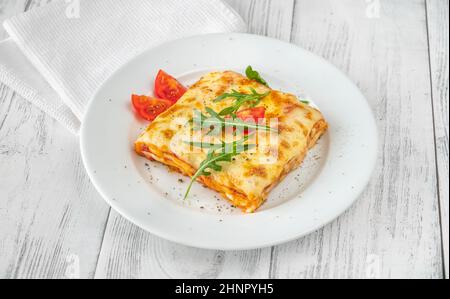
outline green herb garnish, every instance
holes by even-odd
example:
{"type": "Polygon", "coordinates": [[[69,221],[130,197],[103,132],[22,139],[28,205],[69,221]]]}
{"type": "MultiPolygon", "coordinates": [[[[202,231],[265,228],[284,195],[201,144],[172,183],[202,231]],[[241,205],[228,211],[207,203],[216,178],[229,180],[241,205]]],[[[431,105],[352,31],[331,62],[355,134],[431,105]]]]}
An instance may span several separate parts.
{"type": "Polygon", "coordinates": [[[216,130],[220,133],[223,129],[232,128],[236,129],[237,132],[241,132],[253,129],[260,130],[277,132],[277,130],[268,126],[264,126],[256,123],[246,122],[242,120],[235,115],[230,115],[230,118],[225,118],[220,115],[211,108],[207,107],[206,112],[210,115],[206,115],[201,112],[202,111],[196,110],[194,112],[195,117],[188,122],[193,125],[193,129],[196,131],[200,131],[204,129],[210,129],[210,132],[206,135],[209,135],[216,130]]]}
{"type": "Polygon", "coordinates": [[[309,101],[305,100],[300,100],[300,102],[302,102],[304,104],[308,105],[311,103],[309,101]]]}
{"type": "Polygon", "coordinates": [[[199,168],[193,177],[187,190],[184,199],[185,200],[187,199],[194,183],[199,177],[204,176],[211,176],[211,171],[215,171],[219,172],[222,171],[223,167],[217,163],[224,162],[231,162],[233,158],[239,155],[256,147],[256,145],[250,144],[244,144],[250,139],[250,135],[238,141],[231,143],[227,143],[223,142],[219,144],[208,144],[193,142],[185,142],[185,143],[196,147],[205,148],[209,148],[208,154],[206,159],[201,163],[199,168]]]}
{"type": "MultiPolygon", "coordinates": [[[[278,132],[277,130],[267,126],[246,122],[238,118],[236,114],[244,104],[251,104],[251,107],[255,107],[261,103],[262,99],[269,95],[270,92],[259,94],[254,88],[250,88],[251,94],[241,93],[235,90],[230,93],[225,93],[215,99],[215,103],[222,101],[228,98],[233,98],[236,100],[233,105],[224,109],[218,113],[211,108],[205,108],[206,114],[198,110],[194,110],[194,117],[188,123],[193,126],[193,130],[201,131],[206,128],[210,130],[206,135],[210,135],[215,131],[222,133],[224,129],[231,128],[235,129],[235,136],[240,132],[247,132],[252,129],[278,132]]],[[[224,162],[231,162],[233,158],[256,147],[256,145],[250,144],[245,144],[252,135],[256,134],[253,133],[238,141],[231,143],[222,142],[217,144],[213,143],[193,142],[185,142],[185,143],[198,148],[209,149],[206,159],[201,163],[199,168],[192,178],[184,198],[186,200],[195,181],[202,176],[210,176],[212,171],[216,171],[220,172],[223,168],[217,163],[224,162]]],[[[249,79],[255,80],[267,86],[267,82],[263,80],[257,72],[253,70],[250,65],[246,72],[249,79]]]]}
{"type": "Polygon", "coordinates": [[[250,80],[254,80],[268,87],[269,87],[268,82],[263,79],[257,71],[253,70],[252,66],[248,66],[246,70],[246,74],[247,76],[250,80]]]}
{"type": "Polygon", "coordinates": [[[243,105],[250,102],[252,107],[256,107],[262,100],[271,93],[269,92],[263,94],[259,94],[255,89],[251,88],[251,94],[247,94],[239,92],[233,89],[231,93],[225,93],[220,96],[213,101],[216,103],[222,101],[228,98],[234,98],[236,99],[235,103],[231,106],[224,109],[218,113],[219,116],[223,116],[232,115],[238,112],[243,105]]]}

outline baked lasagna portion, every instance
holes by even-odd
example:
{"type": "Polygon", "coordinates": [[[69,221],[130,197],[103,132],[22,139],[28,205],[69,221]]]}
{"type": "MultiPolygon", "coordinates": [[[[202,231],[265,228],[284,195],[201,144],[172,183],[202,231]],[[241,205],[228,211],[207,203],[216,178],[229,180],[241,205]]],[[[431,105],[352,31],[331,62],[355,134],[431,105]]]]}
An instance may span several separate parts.
{"type": "MultiPolygon", "coordinates": [[[[209,170],[209,175],[201,176],[196,181],[218,192],[233,205],[248,213],[256,211],[264,202],[273,188],[290,172],[301,165],[309,149],[313,147],[327,129],[327,124],[320,111],[300,101],[293,95],[274,90],[262,84],[231,71],[208,73],[189,89],[179,101],[156,119],[136,141],[135,146],[137,153],[151,160],[155,160],[166,165],[171,169],[190,177],[194,176],[201,165],[208,155],[208,149],[193,150],[192,145],[188,141],[205,142],[202,135],[192,129],[191,123],[196,111],[206,111],[210,109],[217,111],[221,111],[237,101],[231,97],[218,102],[214,100],[225,93],[237,92],[249,94],[255,92],[267,95],[257,105],[265,108],[265,119],[276,119],[276,138],[270,137],[271,142],[267,142],[267,131],[248,143],[257,143],[258,149],[241,153],[226,163],[220,163],[220,171],[209,170]]],[[[224,138],[220,136],[213,137],[207,135],[207,138],[224,138]]]]}

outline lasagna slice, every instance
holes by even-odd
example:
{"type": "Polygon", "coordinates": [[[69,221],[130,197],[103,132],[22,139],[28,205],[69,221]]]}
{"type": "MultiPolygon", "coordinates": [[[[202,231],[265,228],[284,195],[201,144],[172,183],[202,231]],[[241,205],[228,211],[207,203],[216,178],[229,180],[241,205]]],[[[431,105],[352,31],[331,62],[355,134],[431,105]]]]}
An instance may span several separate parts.
{"type": "MultiPolygon", "coordinates": [[[[194,176],[202,163],[207,158],[208,149],[193,150],[192,145],[185,141],[206,137],[198,135],[189,124],[192,120],[196,110],[204,112],[208,108],[218,111],[233,105],[237,99],[227,98],[222,101],[213,101],[225,93],[237,92],[250,94],[253,90],[261,94],[267,94],[257,105],[266,109],[265,119],[277,119],[277,131],[275,139],[271,137],[271,142],[264,142],[266,133],[256,139],[258,149],[241,153],[229,162],[220,164],[222,170],[218,171],[211,170],[209,176],[199,176],[198,182],[218,192],[233,205],[248,213],[255,212],[264,202],[273,188],[290,172],[301,165],[309,149],[313,147],[317,141],[327,129],[327,124],[322,115],[317,109],[301,102],[293,95],[274,90],[264,85],[231,71],[208,73],[191,87],[177,103],[162,114],[143,132],[136,142],[135,147],[137,153],[151,160],[155,160],[166,165],[171,169],[190,177],[194,176]]],[[[205,140],[193,140],[203,142],[205,140]]]]}

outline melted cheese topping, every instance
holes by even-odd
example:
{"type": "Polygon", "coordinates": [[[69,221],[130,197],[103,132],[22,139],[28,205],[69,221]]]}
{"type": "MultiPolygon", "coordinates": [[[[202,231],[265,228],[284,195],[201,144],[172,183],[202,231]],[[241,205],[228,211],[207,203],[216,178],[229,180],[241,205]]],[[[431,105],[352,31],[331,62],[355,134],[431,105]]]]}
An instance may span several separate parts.
{"type": "MultiPolygon", "coordinates": [[[[224,167],[221,172],[212,171],[212,176],[202,177],[198,180],[205,185],[219,192],[234,205],[240,208],[245,212],[253,212],[262,205],[270,192],[290,171],[300,166],[309,148],[313,147],[327,128],[327,124],[319,111],[308,105],[302,103],[293,95],[273,90],[257,82],[248,79],[239,74],[228,71],[207,74],[188,90],[179,102],[157,118],[138,139],[136,143],[136,152],[150,159],[154,159],[188,176],[193,176],[200,165],[206,159],[207,149],[198,149],[194,150],[184,141],[205,141],[205,137],[192,132],[191,127],[185,124],[193,118],[194,109],[205,111],[205,107],[209,107],[216,111],[220,111],[234,103],[235,99],[231,98],[215,104],[213,100],[224,93],[234,90],[249,94],[252,87],[259,93],[271,92],[259,105],[266,108],[266,119],[278,119],[278,133],[275,140],[263,133],[248,143],[258,144],[258,150],[245,152],[234,158],[232,162],[219,164],[224,167]]],[[[207,137],[215,141],[214,137],[207,137]]]]}

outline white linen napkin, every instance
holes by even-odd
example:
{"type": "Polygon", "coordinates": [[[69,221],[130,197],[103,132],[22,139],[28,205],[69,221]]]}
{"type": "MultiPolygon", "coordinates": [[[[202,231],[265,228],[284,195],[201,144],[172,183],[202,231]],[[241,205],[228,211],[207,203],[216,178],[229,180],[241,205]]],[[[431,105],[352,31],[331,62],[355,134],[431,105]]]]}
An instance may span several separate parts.
{"type": "Polygon", "coordinates": [[[246,26],[240,16],[221,0],[71,0],[53,3],[8,19],[3,24],[11,38],[0,43],[0,80],[60,122],[70,131],[77,134],[88,103],[98,88],[113,72],[138,53],[167,41],[193,35],[222,32],[246,32],[246,26]]]}

